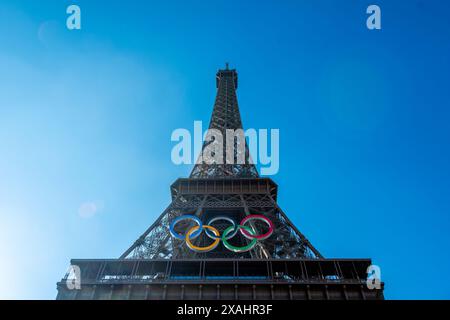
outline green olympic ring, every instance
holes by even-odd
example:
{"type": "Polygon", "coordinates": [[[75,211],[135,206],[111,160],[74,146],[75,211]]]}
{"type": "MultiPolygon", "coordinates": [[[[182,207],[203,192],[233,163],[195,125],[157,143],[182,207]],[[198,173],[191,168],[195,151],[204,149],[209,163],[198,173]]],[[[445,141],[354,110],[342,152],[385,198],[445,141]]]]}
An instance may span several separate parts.
{"type": "MultiPolygon", "coordinates": [[[[255,246],[258,240],[256,238],[252,239],[252,240],[248,245],[240,247],[234,246],[229,243],[227,238],[229,233],[230,233],[234,230],[234,226],[230,226],[223,232],[222,237],[222,241],[224,246],[229,250],[238,253],[246,252],[252,250],[255,246]]],[[[255,236],[255,231],[249,227],[241,225],[238,225],[238,229],[243,229],[245,230],[252,235],[255,236]]]]}

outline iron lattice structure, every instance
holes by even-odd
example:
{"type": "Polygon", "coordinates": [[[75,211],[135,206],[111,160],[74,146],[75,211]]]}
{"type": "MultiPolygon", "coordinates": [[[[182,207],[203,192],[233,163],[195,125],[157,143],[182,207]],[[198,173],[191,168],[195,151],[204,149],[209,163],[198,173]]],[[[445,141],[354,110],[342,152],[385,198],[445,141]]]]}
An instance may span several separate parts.
{"type": "MultiPolygon", "coordinates": [[[[236,70],[228,70],[228,65],[226,70],[219,70],[216,76],[217,93],[213,111],[211,117],[209,129],[218,130],[225,138],[227,129],[234,130],[243,129],[236,93],[238,82],[238,76],[236,70]]],[[[244,143],[244,148],[240,148],[239,141],[235,141],[234,152],[234,162],[237,163],[240,153],[244,152],[245,164],[226,164],[225,158],[226,152],[226,144],[223,142],[223,164],[206,164],[201,162],[195,165],[190,177],[195,178],[258,178],[258,173],[251,159],[247,145],[244,143]]],[[[205,142],[203,149],[204,150],[211,142],[205,142]]]]}
{"type": "MultiPolygon", "coordinates": [[[[259,299],[383,299],[383,289],[369,290],[366,285],[366,270],[371,264],[371,259],[324,259],[301,232],[295,227],[278,205],[277,198],[278,187],[271,179],[260,177],[252,161],[245,140],[233,140],[233,160],[244,159],[240,162],[205,162],[201,155],[195,165],[189,178],[180,178],[171,185],[172,202],[159,217],[119,259],[72,260],[71,265],[79,268],[80,276],[69,271],[58,284],[58,299],[259,299]],[[198,252],[190,250],[185,242],[171,236],[169,226],[178,216],[193,215],[205,223],[219,216],[225,216],[237,222],[251,215],[262,215],[270,219],[274,226],[272,236],[259,242],[249,251],[238,253],[228,250],[222,244],[209,252],[198,252]],[[67,284],[79,279],[81,286],[75,290],[67,284]]],[[[217,93],[209,129],[216,130],[226,137],[226,130],[239,130],[243,128],[236,95],[238,80],[237,71],[225,68],[217,73],[217,93]]],[[[248,222],[248,227],[257,234],[264,234],[268,226],[258,221],[248,222]]],[[[191,242],[203,248],[212,242],[203,232],[191,242]]],[[[195,223],[184,220],[176,225],[182,235],[195,223]]],[[[235,246],[245,246],[250,240],[237,233],[233,240],[235,246]]],[[[225,221],[225,225],[218,223],[213,224],[222,233],[230,224],[225,221]]],[[[203,143],[203,151],[207,150],[213,140],[203,143]]],[[[226,144],[223,144],[222,154],[226,156],[226,144]]]]}
{"type": "MultiPolygon", "coordinates": [[[[233,164],[226,164],[226,143],[222,144],[222,152],[223,160],[221,164],[206,164],[200,157],[193,169],[189,179],[180,179],[172,185],[172,202],[152,226],[123,254],[121,258],[138,259],[177,259],[200,258],[249,258],[258,259],[317,258],[322,257],[318,251],[313,247],[302,233],[295,227],[277,204],[277,186],[272,180],[260,178],[250,156],[245,140],[241,141],[235,138],[233,150],[234,154],[233,164]],[[272,236],[264,241],[258,242],[254,249],[244,254],[239,254],[226,250],[216,250],[206,253],[197,253],[192,251],[181,241],[172,237],[169,232],[169,225],[175,218],[186,214],[198,216],[205,223],[216,215],[226,215],[240,222],[245,216],[256,214],[262,214],[269,218],[274,224],[275,230],[272,236]],[[238,164],[240,153],[244,153],[245,162],[238,164]]],[[[236,95],[238,76],[236,70],[227,69],[219,70],[216,76],[217,94],[211,119],[209,129],[218,130],[224,138],[228,130],[238,130],[243,128],[236,95]]],[[[212,241],[204,234],[195,240],[197,245],[202,245],[212,241]]],[[[264,226],[253,223],[251,227],[259,234],[264,234],[264,226]]],[[[191,226],[187,220],[184,225],[180,223],[180,229],[188,230],[191,226]]],[[[214,225],[223,230],[227,225],[226,221],[223,225],[218,224],[214,225]]],[[[245,244],[249,240],[242,237],[238,242],[245,244]]],[[[203,144],[203,151],[207,148],[211,141],[203,144]]]]}

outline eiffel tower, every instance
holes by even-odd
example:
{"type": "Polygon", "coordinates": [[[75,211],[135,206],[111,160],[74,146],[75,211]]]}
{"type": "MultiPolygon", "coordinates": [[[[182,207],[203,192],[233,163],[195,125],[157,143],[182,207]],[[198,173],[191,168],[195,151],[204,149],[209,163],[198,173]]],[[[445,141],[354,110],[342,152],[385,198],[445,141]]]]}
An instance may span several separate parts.
{"type": "MultiPolygon", "coordinates": [[[[171,186],[172,202],[153,224],[117,259],[102,260],[78,259],[71,260],[71,268],[57,285],[58,291],[57,299],[95,300],[100,299],[143,299],[152,300],[235,299],[280,299],[287,300],[336,299],[340,300],[383,299],[383,283],[376,289],[369,289],[366,282],[370,259],[325,259],[289,219],[279,206],[277,196],[278,185],[269,178],[260,177],[249,153],[245,138],[232,137],[232,161],[208,162],[200,155],[189,177],[176,180],[171,186]]],[[[217,94],[208,132],[214,130],[225,136],[230,129],[236,132],[243,129],[236,94],[238,75],[235,69],[229,69],[227,63],[226,68],[218,71],[216,77],[217,94]]],[[[214,138],[204,142],[202,154],[215,142],[214,138]]],[[[222,150],[214,149],[226,157],[226,144],[222,143],[222,150]]]]}

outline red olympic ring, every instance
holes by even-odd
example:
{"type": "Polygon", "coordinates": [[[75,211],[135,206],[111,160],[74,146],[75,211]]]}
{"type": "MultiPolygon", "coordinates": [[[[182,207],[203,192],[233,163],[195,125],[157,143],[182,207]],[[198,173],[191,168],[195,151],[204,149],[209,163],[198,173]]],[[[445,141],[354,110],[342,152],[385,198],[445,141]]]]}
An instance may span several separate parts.
{"type": "Polygon", "coordinates": [[[271,236],[274,230],[274,226],[272,222],[268,218],[263,215],[249,215],[241,221],[240,225],[245,225],[248,221],[255,220],[259,220],[265,222],[269,227],[269,229],[267,233],[260,235],[251,235],[248,231],[243,228],[240,229],[240,231],[246,238],[251,239],[263,240],[266,239],[271,236]]]}

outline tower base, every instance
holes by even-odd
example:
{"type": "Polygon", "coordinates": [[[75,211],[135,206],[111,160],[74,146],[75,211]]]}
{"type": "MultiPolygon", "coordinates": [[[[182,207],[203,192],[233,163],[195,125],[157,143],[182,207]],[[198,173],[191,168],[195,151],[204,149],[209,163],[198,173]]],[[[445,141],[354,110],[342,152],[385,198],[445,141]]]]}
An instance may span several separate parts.
{"type": "Polygon", "coordinates": [[[72,260],[72,266],[78,266],[81,272],[76,280],[70,272],[58,283],[58,300],[371,300],[384,299],[383,288],[370,290],[366,284],[366,269],[372,262],[368,259],[326,259],[252,260],[244,259],[168,260],[119,260],[72,260]],[[75,287],[76,281],[80,280],[78,289],[68,289],[75,287]]]}

